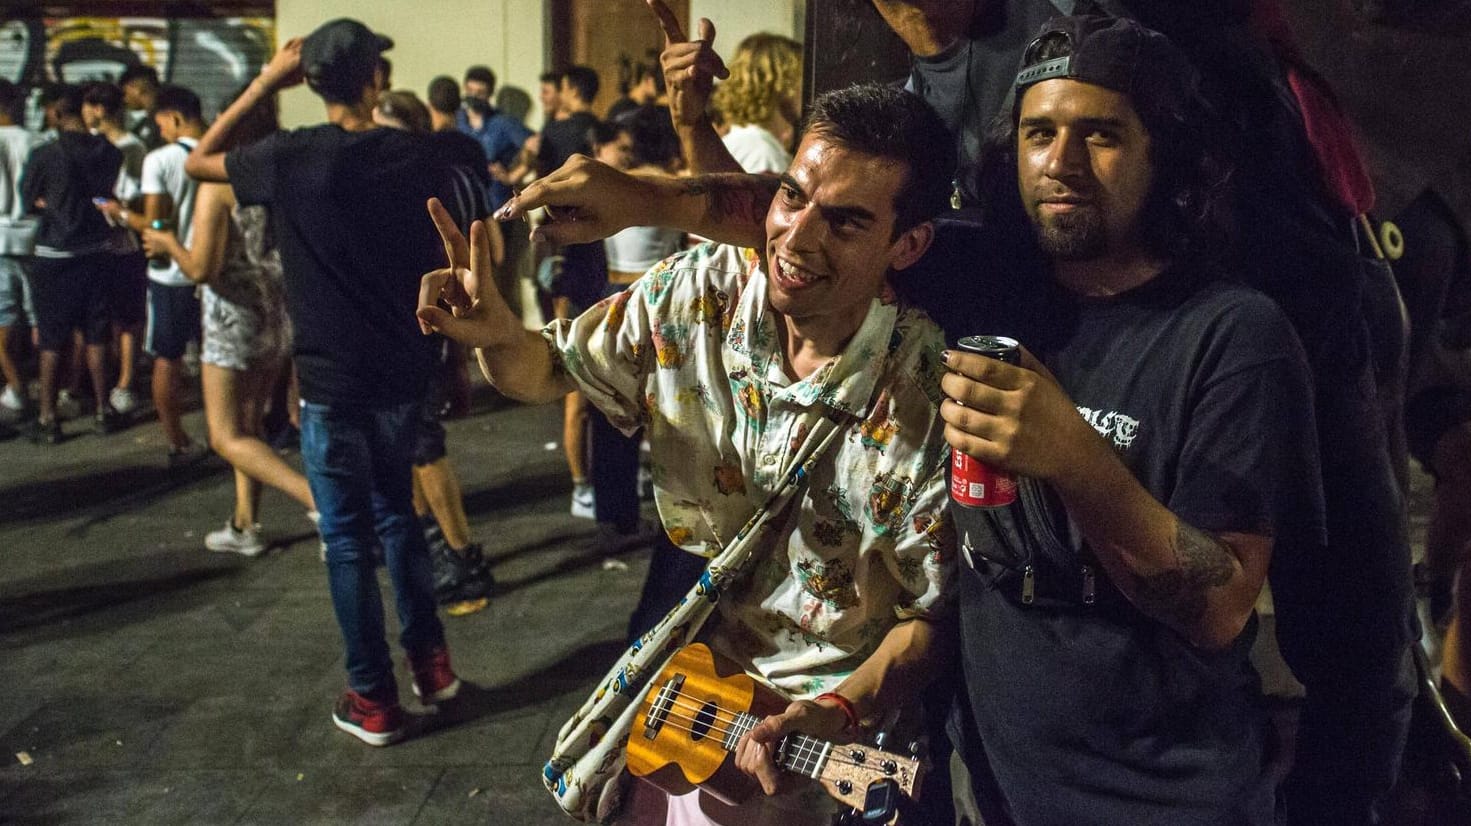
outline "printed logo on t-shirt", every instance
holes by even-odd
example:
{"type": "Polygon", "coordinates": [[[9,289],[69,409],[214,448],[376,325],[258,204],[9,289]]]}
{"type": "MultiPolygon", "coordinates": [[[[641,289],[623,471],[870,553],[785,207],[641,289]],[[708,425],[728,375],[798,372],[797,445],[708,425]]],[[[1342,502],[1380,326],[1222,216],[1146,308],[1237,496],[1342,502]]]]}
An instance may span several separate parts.
{"type": "Polygon", "coordinates": [[[1117,412],[1096,410],[1078,405],[1078,411],[1089,424],[1105,438],[1110,440],[1120,452],[1127,451],[1137,436],[1140,423],[1137,419],[1117,412]]]}

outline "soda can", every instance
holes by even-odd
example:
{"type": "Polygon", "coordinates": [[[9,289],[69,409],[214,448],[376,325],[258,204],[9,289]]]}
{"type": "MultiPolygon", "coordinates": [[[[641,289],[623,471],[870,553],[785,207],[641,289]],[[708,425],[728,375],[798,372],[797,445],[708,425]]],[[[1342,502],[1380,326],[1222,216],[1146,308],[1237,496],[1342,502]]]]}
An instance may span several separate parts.
{"type": "MultiPolygon", "coordinates": [[[[148,260],[150,268],[159,269],[167,269],[172,261],[171,255],[161,252],[149,257],[148,260]]],[[[152,220],[149,226],[151,229],[159,231],[172,231],[174,228],[174,222],[170,219],[161,218],[152,220]]]]}
{"type": "MultiPolygon", "coordinates": [[[[1017,480],[1011,475],[992,468],[960,451],[952,449],[950,493],[953,501],[958,505],[975,508],[997,508],[1012,504],[1017,499],[1017,480]]],[[[957,343],[958,349],[979,354],[1010,364],[1018,364],[1020,359],[1019,341],[1008,337],[978,335],[961,338],[957,343]]]]}

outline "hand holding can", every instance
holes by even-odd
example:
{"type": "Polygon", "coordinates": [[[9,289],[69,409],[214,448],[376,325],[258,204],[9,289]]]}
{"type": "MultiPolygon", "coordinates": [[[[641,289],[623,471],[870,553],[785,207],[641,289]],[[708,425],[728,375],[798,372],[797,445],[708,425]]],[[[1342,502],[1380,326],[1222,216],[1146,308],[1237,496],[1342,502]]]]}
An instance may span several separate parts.
{"type": "MultiPolygon", "coordinates": [[[[160,251],[149,256],[148,261],[151,268],[164,269],[170,265],[172,258],[167,251],[160,251]]],[[[174,222],[169,219],[160,218],[152,221],[148,227],[152,230],[158,232],[171,232],[174,228],[174,222]]]]}
{"type": "MultiPolygon", "coordinates": [[[[1012,475],[992,468],[959,450],[952,450],[950,491],[952,499],[958,505],[975,508],[997,508],[1012,504],[1017,499],[1017,481],[1012,475]]],[[[1008,337],[978,335],[961,338],[957,343],[957,348],[1015,365],[1020,363],[1020,346],[1018,341],[1008,337]]]]}

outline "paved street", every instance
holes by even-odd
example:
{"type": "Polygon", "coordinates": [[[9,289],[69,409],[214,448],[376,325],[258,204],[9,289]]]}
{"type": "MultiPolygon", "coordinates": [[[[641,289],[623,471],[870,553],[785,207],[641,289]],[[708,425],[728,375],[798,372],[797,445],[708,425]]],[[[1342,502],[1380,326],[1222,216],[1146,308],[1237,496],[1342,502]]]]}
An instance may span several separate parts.
{"type": "MultiPolygon", "coordinates": [[[[464,482],[468,512],[502,587],[487,610],[446,621],[455,667],[470,684],[455,720],[416,716],[414,737],[387,749],[373,749],[334,729],[328,716],[343,682],[342,657],[313,530],[297,504],[268,490],[260,521],[279,545],[257,560],[205,551],[201,539],[230,513],[233,485],[220,460],[169,473],[156,423],[106,437],[91,436],[89,418],[69,423],[73,438],[49,449],[13,439],[0,447],[0,823],[387,823],[567,824],[539,782],[539,771],[559,726],[616,654],[646,565],[646,549],[625,551],[606,567],[591,523],[568,516],[568,475],[558,446],[561,407],[488,409],[449,424],[450,449],[464,482]]],[[[401,696],[416,711],[406,675],[400,663],[401,696]]],[[[203,418],[195,412],[185,422],[202,438],[203,418]]]]}
{"type": "MultiPolygon", "coordinates": [[[[67,424],[72,437],[52,448],[11,439],[0,448],[0,824],[278,824],[569,824],[539,784],[539,771],[559,727],[615,657],[647,563],[644,547],[604,553],[592,523],[568,516],[569,483],[560,447],[561,406],[493,408],[483,400],[473,415],[448,423],[451,454],[461,473],[474,532],[493,564],[501,589],[486,611],[446,621],[456,669],[469,684],[452,718],[430,715],[414,704],[400,663],[400,694],[417,714],[410,740],[377,750],[335,730],[328,716],[343,682],[342,657],[313,530],[298,506],[274,490],[266,493],[260,520],[277,545],[254,560],[203,550],[203,535],[223,525],[232,503],[231,475],[218,459],[170,473],[157,424],[145,423],[106,438],[91,435],[87,418],[67,424]]],[[[1429,479],[1417,471],[1412,499],[1413,535],[1423,536],[1429,479]]],[[[185,419],[192,433],[204,436],[198,411],[185,419]]],[[[1269,686],[1283,682],[1268,669],[1269,686]]]]}

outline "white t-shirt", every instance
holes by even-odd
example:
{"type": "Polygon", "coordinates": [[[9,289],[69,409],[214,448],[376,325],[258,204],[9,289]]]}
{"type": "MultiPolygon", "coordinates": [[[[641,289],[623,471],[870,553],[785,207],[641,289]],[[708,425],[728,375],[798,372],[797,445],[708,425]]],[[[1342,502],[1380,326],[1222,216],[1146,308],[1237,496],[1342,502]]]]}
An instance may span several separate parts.
{"type": "MultiPolygon", "coordinates": [[[[174,230],[183,246],[190,247],[193,212],[198,183],[184,173],[184,162],[196,142],[193,138],[182,138],[176,142],[159,148],[147,154],[142,165],[141,191],[143,195],[165,194],[170,196],[173,206],[171,218],[174,222],[174,230]]],[[[161,267],[150,262],[147,272],[150,280],[157,283],[174,286],[186,286],[193,283],[179,270],[176,262],[161,267]]]]}
{"type": "MultiPolygon", "coordinates": [[[[120,139],[113,141],[114,146],[122,152],[123,158],[114,192],[115,197],[126,206],[141,196],[141,179],[143,163],[148,152],[145,145],[136,136],[125,132],[120,139]]],[[[115,227],[110,248],[115,254],[132,254],[140,249],[138,236],[130,229],[120,223],[115,227]]]]}
{"type": "Polygon", "coordinates": [[[626,273],[643,273],[664,259],[680,251],[684,245],[684,234],[676,230],[654,227],[629,227],[604,240],[608,270],[626,273]]]}
{"type": "Polygon", "coordinates": [[[757,124],[732,126],[722,139],[726,147],[746,173],[784,173],[793,159],[772,133],[757,124]]]}
{"type": "Polygon", "coordinates": [[[40,143],[40,137],[19,126],[0,126],[0,255],[32,255],[38,223],[22,202],[19,187],[23,170],[32,149],[40,143]]]}
{"type": "Polygon", "coordinates": [[[137,136],[125,132],[121,138],[113,142],[115,147],[122,151],[123,159],[114,193],[119,201],[125,205],[142,195],[141,185],[143,165],[148,152],[143,142],[137,136]]]}

